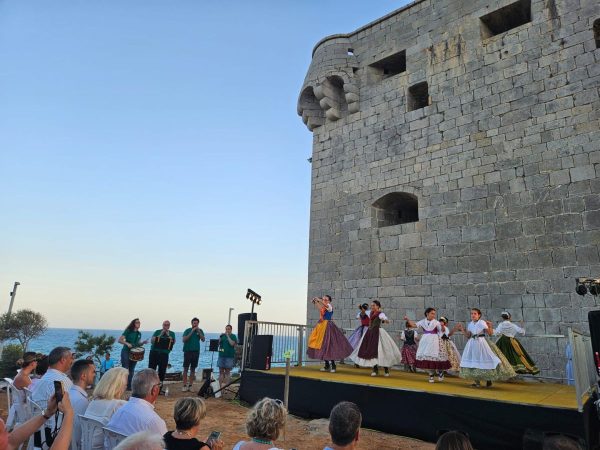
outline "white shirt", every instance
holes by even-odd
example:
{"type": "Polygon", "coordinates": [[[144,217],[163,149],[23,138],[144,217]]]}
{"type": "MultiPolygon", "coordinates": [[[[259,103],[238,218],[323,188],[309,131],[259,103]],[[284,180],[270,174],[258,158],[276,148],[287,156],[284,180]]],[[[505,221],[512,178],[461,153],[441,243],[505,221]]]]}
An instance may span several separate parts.
{"type": "Polygon", "coordinates": [[[479,320],[476,322],[472,322],[474,321],[469,322],[468,327],[467,325],[467,330],[471,332],[472,336],[484,334],[487,334],[483,331],[488,329],[487,323],[483,320],[479,320]]]}
{"type": "MultiPolygon", "coordinates": [[[[371,311],[370,310],[366,310],[365,313],[367,317],[371,317],[370,316],[371,311]]],[[[357,319],[361,319],[361,316],[362,312],[358,312],[356,317],[357,319]]]]}
{"type": "Polygon", "coordinates": [[[441,324],[435,319],[431,320],[431,321],[427,319],[422,319],[416,323],[417,327],[421,327],[424,331],[428,331],[430,332],[436,329],[441,332],[441,324]]]}
{"type": "Polygon", "coordinates": [[[84,415],[89,404],[87,392],[78,385],[73,385],[69,391],[69,395],[71,404],[75,413],[74,418],[73,428],[72,443],[77,443],[70,448],[79,448],[81,439],[81,424],[78,415],[84,415]]]}
{"type": "Polygon", "coordinates": [[[131,397],[127,403],[116,411],[108,423],[107,427],[122,434],[128,436],[138,432],[148,430],[163,436],[167,431],[166,423],[154,410],[154,406],[150,403],[143,399],[131,397]]]}
{"type": "MultiPolygon", "coordinates": [[[[100,399],[94,399],[89,404],[85,412],[85,416],[97,420],[106,426],[116,411],[127,403],[125,400],[117,399],[110,400],[100,399]]],[[[104,439],[102,429],[96,427],[93,437],[92,450],[100,450],[104,449],[104,439]]]]}
{"type": "MultiPolygon", "coordinates": [[[[416,341],[420,340],[419,339],[418,333],[416,329],[411,329],[410,331],[413,331],[413,336],[415,340],[416,341]]],[[[406,339],[405,331],[409,331],[408,330],[403,330],[400,335],[400,340],[401,340],[405,341],[406,339]]]]}
{"type": "Polygon", "coordinates": [[[494,330],[494,335],[499,335],[501,334],[513,338],[518,334],[525,335],[525,330],[517,325],[508,320],[505,320],[498,325],[494,330]]]}
{"type": "MultiPolygon", "coordinates": [[[[32,391],[32,400],[43,409],[47,409],[48,400],[55,394],[54,381],[62,381],[64,391],[70,391],[73,385],[72,381],[68,378],[66,374],[55,369],[49,368],[42,378],[35,385],[32,391]]],[[[55,422],[54,417],[52,417],[46,422],[46,426],[53,427],[55,422]]]]}

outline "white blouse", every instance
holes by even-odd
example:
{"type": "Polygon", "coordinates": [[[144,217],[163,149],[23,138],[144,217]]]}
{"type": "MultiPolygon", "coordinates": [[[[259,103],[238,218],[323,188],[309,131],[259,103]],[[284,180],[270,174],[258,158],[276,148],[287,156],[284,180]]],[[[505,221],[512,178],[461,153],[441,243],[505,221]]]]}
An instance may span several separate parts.
{"type": "Polygon", "coordinates": [[[507,320],[500,323],[494,330],[494,335],[499,335],[501,334],[512,338],[519,334],[524,335],[526,330],[508,320],[507,320]]]}
{"type": "Polygon", "coordinates": [[[476,322],[472,322],[474,321],[469,322],[467,329],[473,335],[479,335],[484,334],[483,332],[488,329],[487,323],[483,320],[479,320],[476,322]]]}
{"type": "Polygon", "coordinates": [[[431,320],[423,319],[416,323],[417,327],[421,328],[425,331],[432,331],[436,329],[441,332],[441,326],[440,322],[435,319],[431,320]]]}

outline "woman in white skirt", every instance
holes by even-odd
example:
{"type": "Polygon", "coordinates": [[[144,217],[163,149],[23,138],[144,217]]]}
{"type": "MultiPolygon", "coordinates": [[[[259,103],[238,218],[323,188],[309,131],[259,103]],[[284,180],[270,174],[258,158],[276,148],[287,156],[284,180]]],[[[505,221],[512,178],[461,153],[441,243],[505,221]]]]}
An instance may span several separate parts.
{"type": "Polygon", "coordinates": [[[461,326],[462,331],[468,339],[468,341],[463,352],[460,367],[460,377],[474,380],[472,386],[476,387],[480,387],[480,380],[486,380],[486,386],[490,387],[493,381],[510,379],[516,374],[506,359],[501,359],[489,344],[485,337],[492,334],[493,330],[491,322],[487,322],[481,319],[481,311],[476,308],[471,308],[471,321],[468,325],[466,330],[461,326]]]}
{"type": "Polygon", "coordinates": [[[381,304],[378,300],[374,300],[371,304],[370,321],[369,328],[362,337],[360,343],[352,353],[349,358],[356,364],[363,367],[373,367],[371,376],[378,376],[378,366],[384,367],[384,376],[388,377],[390,367],[401,362],[401,353],[394,341],[385,330],[381,328],[381,323],[389,323],[389,319],[381,310],[381,304]]]}
{"type": "Polygon", "coordinates": [[[430,307],[425,310],[425,318],[416,323],[409,320],[408,317],[403,318],[409,323],[411,327],[419,327],[421,330],[421,337],[417,351],[416,358],[416,367],[425,370],[429,371],[429,382],[434,384],[434,376],[437,371],[438,375],[438,380],[443,382],[444,376],[444,371],[449,370],[451,367],[445,347],[441,343],[441,339],[439,335],[442,331],[442,327],[439,321],[436,320],[437,313],[435,308],[430,307]]]}

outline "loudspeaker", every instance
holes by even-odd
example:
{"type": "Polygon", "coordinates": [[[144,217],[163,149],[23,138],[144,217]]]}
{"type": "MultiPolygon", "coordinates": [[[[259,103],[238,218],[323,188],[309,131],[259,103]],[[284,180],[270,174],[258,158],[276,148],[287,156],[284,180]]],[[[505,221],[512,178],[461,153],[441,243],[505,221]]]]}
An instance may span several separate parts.
{"type": "Polygon", "coordinates": [[[590,311],[588,314],[588,318],[590,333],[592,348],[595,365],[600,376],[600,309],[595,311],[590,311]]]}
{"type": "Polygon", "coordinates": [[[209,342],[209,351],[212,352],[218,352],[219,348],[219,339],[210,339],[209,342]]]}
{"type": "Polygon", "coordinates": [[[273,342],[273,335],[255,335],[252,340],[250,352],[250,369],[261,370],[269,370],[271,365],[272,350],[273,342]]]}
{"type": "Polygon", "coordinates": [[[248,321],[257,321],[257,313],[243,313],[238,315],[238,331],[237,335],[238,339],[238,344],[242,346],[244,342],[245,322],[248,321]]]}

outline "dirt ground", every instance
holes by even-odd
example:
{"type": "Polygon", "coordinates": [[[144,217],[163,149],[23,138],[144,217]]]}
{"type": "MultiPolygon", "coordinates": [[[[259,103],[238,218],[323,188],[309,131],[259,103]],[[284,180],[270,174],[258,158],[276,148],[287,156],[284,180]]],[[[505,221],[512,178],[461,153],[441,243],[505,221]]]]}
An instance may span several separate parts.
{"type": "MultiPolygon", "coordinates": [[[[198,439],[205,440],[212,430],[221,431],[226,450],[230,449],[239,441],[247,438],[245,432],[245,418],[249,409],[233,399],[233,394],[226,393],[225,398],[218,399],[212,398],[207,400],[208,413],[202,424],[198,439]]],[[[327,429],[327,419],[322,419],[309,421],[292,416],[288,416],[285,440],[283,436],[275,443],[277,447],[285,449],[310,450],[322,449],[329,444],[329,437],[327,429]]],[[[426,450],[434,449],[434,445],[416,440],[366,429],[362,429],[359,444],[359,450],[390,450],[403,449],[426,450]]],[[[181,384],[171,384],[169,388],[169,397],[160,396],[156,405],[156,411],[166,422],[169,430],[175,429],[175,425],[172,417],[174,403],[179,398],[190,394],[181,392],[181,384]]],[[[7,416],[6,392],[0,392],[0,415],[4,420],[7,416]]]]}

